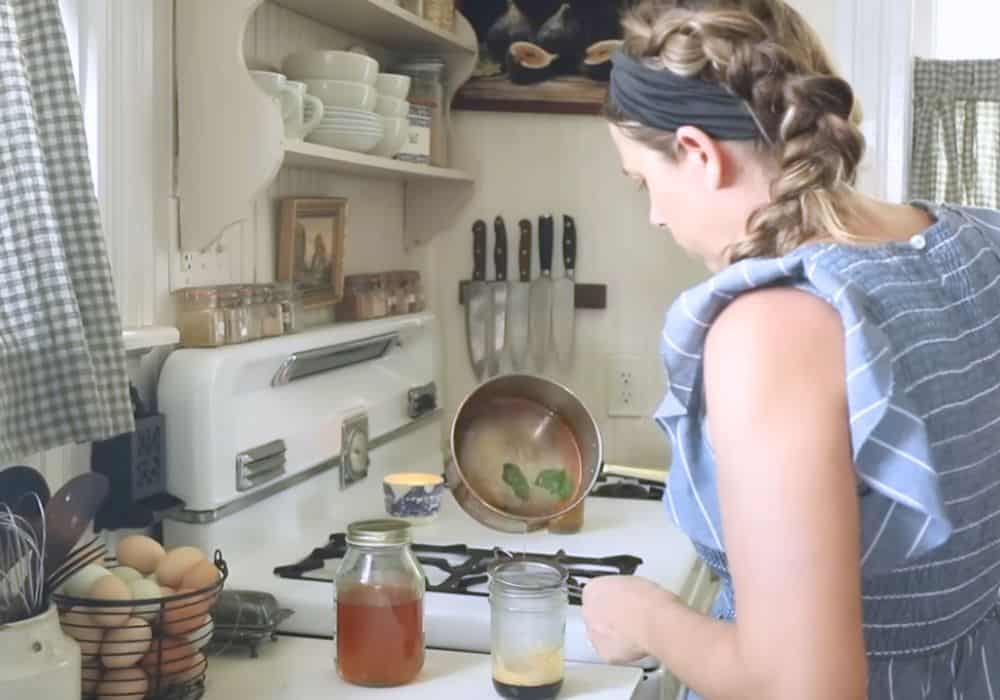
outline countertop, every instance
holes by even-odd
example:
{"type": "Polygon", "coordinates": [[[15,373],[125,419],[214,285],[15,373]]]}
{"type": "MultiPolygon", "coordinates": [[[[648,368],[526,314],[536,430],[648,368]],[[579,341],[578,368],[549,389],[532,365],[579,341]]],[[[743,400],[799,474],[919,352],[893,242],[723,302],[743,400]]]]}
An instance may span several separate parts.
{"type": "MultiPolygon", "coordinates": [[[[424,670],[413,684],[393,689],[375,689],[352,686],[340,680],[333,665],[331,641],[297,637],[280,636],[276,642],[261,644],[258,658],[252,659],[244,652],[210,657],[207,675],[205,700],[257,699],[282,700],[375,699],[439,700],[443,698],[498,698],[492,687],[489,655],[428,650],[424,670]]],[[[605,665],[568,663],[560,700],[630,700],[643,673],[638,669],[605,665]]]]}

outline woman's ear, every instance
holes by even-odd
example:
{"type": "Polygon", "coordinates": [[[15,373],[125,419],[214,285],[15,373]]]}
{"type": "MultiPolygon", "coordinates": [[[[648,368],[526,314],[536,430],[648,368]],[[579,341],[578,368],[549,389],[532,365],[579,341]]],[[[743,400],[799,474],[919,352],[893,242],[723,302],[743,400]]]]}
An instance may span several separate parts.
{"type": "Polygon", "coordinates": [[[721,190],[734,175],[728,155],[714,139],[698,128],[684,125],[676,131],[677,159],[703,182],[707,190],[721,190]]]}

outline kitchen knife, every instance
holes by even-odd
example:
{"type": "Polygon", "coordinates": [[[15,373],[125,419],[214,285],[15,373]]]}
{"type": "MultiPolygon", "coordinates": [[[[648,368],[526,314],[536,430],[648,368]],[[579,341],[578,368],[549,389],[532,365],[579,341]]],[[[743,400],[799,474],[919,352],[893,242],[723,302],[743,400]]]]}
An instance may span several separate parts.
{"type": "Polygon", "coordinates": [[[487,376],[496,376],[500,373],[503,355],[506,345],[506,328],[508,313],[509,284],[507,280],[508,262],[508,241],[505,223],[502,217],[497,216],[494,225],[495,234],[494,253],[495,281],[489,283],[493,305],[493,337],[492,350],[488,355],[487,376]]]}
{"type": "Polygon", "coordinates": [[[552,337],[555,357],[559,365],[564,369],[572,368],[573,361],[575,324],[575,273],[577,246],[577,235],[574,218],[564,215],[562,246],[565,273],[563,277],[554,282],[553,288],[552,337]]]}
{"type": "Polygon", "coordinates": [[[493,303],[492,293],[485,281],[486,261],[487,229],[484,221],[478,219],[473,226],[473,278],[466,288],[465,302],[466,308],[466,332],[469,357],[476,378],[481,381],[484,377],[487,363],[487,355],[492,345],[493,303]]]}
{"type": "Polygon", "coordinates": [[[532,283],[530,293],[530,326],[529,330],[532,355],[536,372],[544,372],[547,359],[552,328],[553,283],[551,277],[554,229],[553,216],[544,216],[539,219],[538,230],[540,265],[540,277],[532,283]]]}
{"type": "Polygon", "coordinates": [[[510,348],[511,363],[516,372],[528,368],[529,358],[529,323],[531,263],[533,238],[531,221],[523,218],[519,223],[520,234],[518,250],[519,280],[510,284],[507,326],[507,343],[510,348]]]}

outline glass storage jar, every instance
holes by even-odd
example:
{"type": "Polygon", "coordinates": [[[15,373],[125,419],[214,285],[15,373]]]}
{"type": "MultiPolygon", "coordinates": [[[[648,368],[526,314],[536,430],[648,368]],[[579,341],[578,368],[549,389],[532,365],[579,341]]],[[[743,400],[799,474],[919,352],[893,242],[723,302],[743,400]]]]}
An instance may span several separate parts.
{"type": "Polygon", "coordinates": [[[284,334],[299,332],[305,328],[304,318],[305,314],[303,296],[300,290],[291,282],[279,282],[272,285],[272,300],[280,306],[283,331],[284,334]]]}
{"type": "MultiPolygon", "coordinates": [[[[435,57],[427,57],[414,59],[397,67],[396,72],[411,76],[412,80],[409,98],[411,105],[411,114],[415,113],[412,107],[416,105],[418,115],[421,107],[429,109],[431,117],[429,131],[430,147],[429,160],[432,165],[444,167],[448,166],[448,143],[447,126],[445,122],[446,66],[442,59],[435,57]]],[[[412,123],[410,128],[421,128],[412,123]]]]}
{"type": "Polygon", "coordinates": [[[280,336],[284,334],[284,319],[283,308],[276,295],[274,289],[268,286],[264,286],[263,291],[263,295],[264,301],[259,305],[258,312],[261,322],[261,333],[262,337],[267,338],[280,336]]]}
{"type": "Polygon", "coordinates": [[[240,297],[241,303],[244,308],[247,327],[246,337],[247,341],[257,340],[263,337],[263,307],[267,299],[267,292],[262,286],[254,285],[245,285],[240,287],[240,297]]]}
{"type": "Polygon", "coordinates": [[[240,285],[224,285],[216,287],[219,297],[219,303],[223,310],[226,330],[226,344],[237,344],[245,342],[249,339],[249,311],[243,300],[243,296],[240,285]]]}
{"type": "Polygon", "coordinates": [[[346,537],[348,548],[334,580],[336,609],[335,616],[335,641],[338,674],[347,682],[361,686],[388,687],[404,685],[415,679],[422,669],[424,661],[423,599],[425,590],[425,576],[410,548],[410,525],[403,520],[381,519],[356,522],[349,525],[346,537]]]}
{"type": "Polygon", "coordinates": [[[176,290],[173,295],[177,303],[177,321],[180,334],[180,342],[183,347],[218,347],[226,344],[226,325],[225,314],[217,287],[193,287],[176,290]]]}
{"type": "Polygon", "coordinates": [[[548,562],[526,559],[502,561],[491,568],[489,594],[491,609],[492,667],[494,688],[502,697],[514,699],[551,700],[557,697],[562,687],[564,675],[564,643],[568,602],[567,583],[568,573],[563,567],[548,562]]]}

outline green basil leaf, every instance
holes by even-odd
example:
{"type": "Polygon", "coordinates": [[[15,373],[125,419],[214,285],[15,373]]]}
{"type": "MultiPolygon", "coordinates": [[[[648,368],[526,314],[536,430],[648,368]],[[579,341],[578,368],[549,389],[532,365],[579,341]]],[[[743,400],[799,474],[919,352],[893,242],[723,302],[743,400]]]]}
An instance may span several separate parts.
{"type": "Polygon", "coordinates": [[[524,501],[530,500],[530,485],[519,466],[511,463],[505,463],[503,466],[502,480],[509,485],[517,497],[524,501]]]}
{"type": "Polygon", "coordinates": [[[560,500],[566,500],[570,498],[572,494],[572,487],[569,476],[564,469],[547,469],[540,472],[535,481],[535,486],[542,488],[552,495],[560,500]]]}

